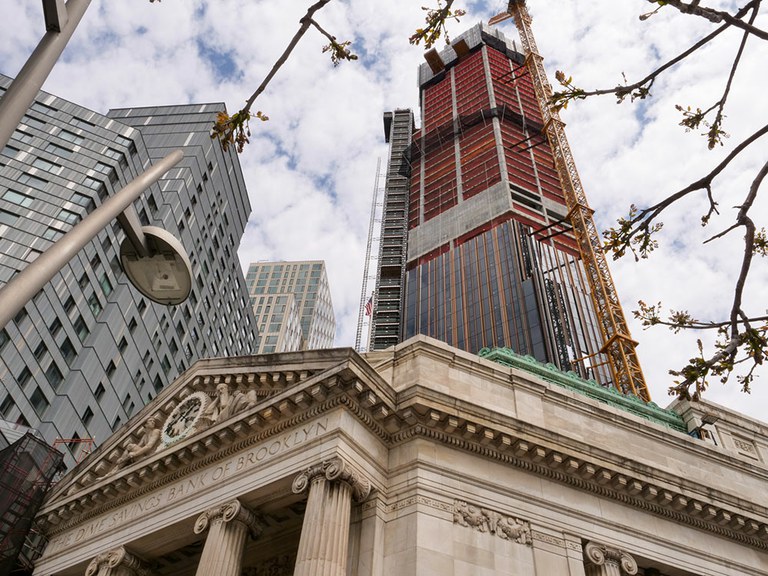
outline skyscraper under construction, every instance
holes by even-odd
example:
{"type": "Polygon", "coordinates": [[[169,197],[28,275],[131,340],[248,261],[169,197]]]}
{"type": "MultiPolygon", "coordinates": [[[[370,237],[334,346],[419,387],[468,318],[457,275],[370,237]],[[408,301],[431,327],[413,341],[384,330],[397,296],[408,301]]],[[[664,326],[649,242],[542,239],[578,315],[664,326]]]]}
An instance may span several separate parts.
{"type": "Polygon", "coordinates": [[[390,145],[370,349],[382,349],[421,332],[473,353],[490,346],[504,346],[607,384],[612,378],[599,351],[604,342],[577,243],[568,218],[569,212],[527,65],[515,45],[500,32],[480,23],[455,39],[448,49],[427,52],[427,62],[419,67],[421,128],[416,129],[410,109],[384,113],[385,135],[390,145]]]}

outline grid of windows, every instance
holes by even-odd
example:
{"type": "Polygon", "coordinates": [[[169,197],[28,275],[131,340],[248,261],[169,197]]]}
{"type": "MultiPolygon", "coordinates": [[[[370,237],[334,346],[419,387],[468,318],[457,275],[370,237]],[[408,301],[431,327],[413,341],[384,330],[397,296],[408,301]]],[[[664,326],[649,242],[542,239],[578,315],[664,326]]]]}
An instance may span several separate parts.
{"type": "MultiPolygon", "coordinates": [[[[182,240],[187,246],[201,280],[179,315],[139,297],[124,278],[119,261],[119,247],[124,234],[116,223],[77,255],[29,306],[29,318],[43,317],[43,322],[29,322],[26,309],[0,336],[3,359],[10,358],[12,397],[30,399],[11,408],[34,427],[45,417],[51,424],[42,431],[51,438],[71,436],[73,419],[81,419],[89,436],[106,439],[111,427],[121,425],[112,403],[119,399],[123,421],[148,399],[194,361],[211,353],[229,354],[254,352],[255,325],[251,311],[243,308],[247,294],[236,258],[236,241],[243,233],[250,209],[235,152],[224,153],[210,141],[208,130],[222,105],[213,104],[111,111],[109,118],[48,95],[26,116],[0,160],[16,169],[0,174],[0,227],[12,226],[8,236],[24,231],[15,261],[33,259],[48,243],[58,240],[122,182],[132,181],[152,161],[181,146],[194,159],[171,179],[160,182],[135,203],[147,224],[160,225],[177,235],[179,231],[161,220],[170,212],[184,215],[182,240]],[[198,313],[205,328],[196,330],[198,313]],[[32,217],[45,225],[29,226],[32,217]],[[184,122],[182,131],[173,125],[184,122]],[[226,221],[220,211],[228,209],[226,221]],[[191,238],[200,238],[198,247],[191,238]],[[150,352],[142,363],[145,349],[150,352]]],[[[9,259],[0,261],[0,273],[6,280],[16,272],[9,259]]],[[[0,75],[0,86],[8,85],[10,80],[0,75]]]]}

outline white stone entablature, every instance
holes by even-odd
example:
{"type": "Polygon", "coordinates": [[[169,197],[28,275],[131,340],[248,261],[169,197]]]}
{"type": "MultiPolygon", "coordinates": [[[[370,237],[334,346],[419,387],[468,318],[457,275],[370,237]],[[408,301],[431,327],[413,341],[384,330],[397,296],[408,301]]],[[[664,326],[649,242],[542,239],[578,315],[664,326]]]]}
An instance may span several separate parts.
{"type": "MultiPolygon", "coordinates": [[[[588,543],[621,551],[638,565],[638,574],[687,575],[754,575],[768,573],[768,512],[763,504],[768,472],[762,462],[727,446],[716,446],[560,387],[520,369],[506,367],[419,336],[389,350],[360,356],[348,348],[200,361],[55,487],[37,517],[50,542],[34,573],[45,576],[83,574],[94,559],[120,547],[159,574],[195,574],[199,567],[223,560],[204,546],[211,533],[193,529],[201,513],[234,502],[259,519],[260,531],[222,526],[216,536],[239,562],[227,568],[244,574],[279,573],[321,573],[312,556],[336,554],[321,565],[336,566],[328,574],[470,575],[499,573],[584,575],[603,573],[584,550],[588,543]],[[325,541],[331,526],[349,527],[343,542],[325,541]],[[150,418],[173,433],[156,442],[150,418]],[[151,453],[125,458],[130,446],[153,446],[151,453]],[[308,480],[302,491],[291,490],[295,479],[304,474],[308,480]],[[311,503],[338,502],[329,508],[311,503]]],[[[761,447],[765,443],[720,409],[723,434],[761,447]]]]}

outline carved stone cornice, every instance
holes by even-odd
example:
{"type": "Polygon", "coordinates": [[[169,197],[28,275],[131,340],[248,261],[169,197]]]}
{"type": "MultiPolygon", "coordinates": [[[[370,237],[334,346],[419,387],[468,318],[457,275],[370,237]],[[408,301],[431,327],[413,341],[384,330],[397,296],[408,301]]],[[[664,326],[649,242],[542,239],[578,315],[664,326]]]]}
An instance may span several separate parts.
{"type": "Polygon", "coordinates": [[[244,524],[247,528],[252,538],[255,539],[259,537],[263,531],[265,527],[261,517],[248,509],[237,499],[214,507],[210,508],[199,515],[195,522],[193,530],[195,534],[200,534],[209,528],[210,524],[219,519],[224,523],[237,522],[244,524]]]}
{"type": "Polygon", "coordinates": [[[630,576],[636,575],[638,571],[638,565],[632,556],[626,552],[617,548],[590,541],[584,546],[584,555],[588,565],[601,566],[607,565],[614,567],[616,571],[620,569],[621,573],[630,576]]]}
{"type": "Polygon", "coordinates": [[[367,498],[371,490],[370,480],[339,457],[335,457],[309,467],[297,475],[294,479],[292,486],[293,493],[299,494],[307,490],[314,479],[318,477],[323,477],[330,482],[343,482],[351,486],[353,499],[359,503],[367,498]]]}
{"type": "Polygon", "coordinates": [[[150,576],[150,568],[149,564],[129,552],[122,546],[110,550],[96,556],[89,564],[85,572],[85,576],[93,576],[99,573],[102,567],[106,567],[110,569],[122,568],[137,576],[150,576]]]}

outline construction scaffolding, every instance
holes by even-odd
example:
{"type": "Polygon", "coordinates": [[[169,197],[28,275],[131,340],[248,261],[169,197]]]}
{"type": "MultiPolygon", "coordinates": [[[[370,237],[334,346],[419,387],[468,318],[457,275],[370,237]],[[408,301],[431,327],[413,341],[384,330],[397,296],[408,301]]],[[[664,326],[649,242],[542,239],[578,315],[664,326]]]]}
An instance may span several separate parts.
{"type": "Polygon", "coordinates": [[[25,552],[24,547],[36,514],[42,503],[49,486],[63,465],[63,454],[47,444],[31,432],[27,432],[19,439],[0,452],[0,574],[25,573],[26,569],[30,570],[34,554],[25,552]]]}
{"type": "Polygon", "coordinates": [[[403,307],[407,242],[407,223],[409,184],[407,161],[405,153],[411,142],[414,124],[413,113],[409,110],[396,110],[384,113],[384,120],[386,141],[391,144],[386,177],[377,274],[376,291],[373,295],[369,350],[380,350],[401,342],[401,321],[403,307]]]}

